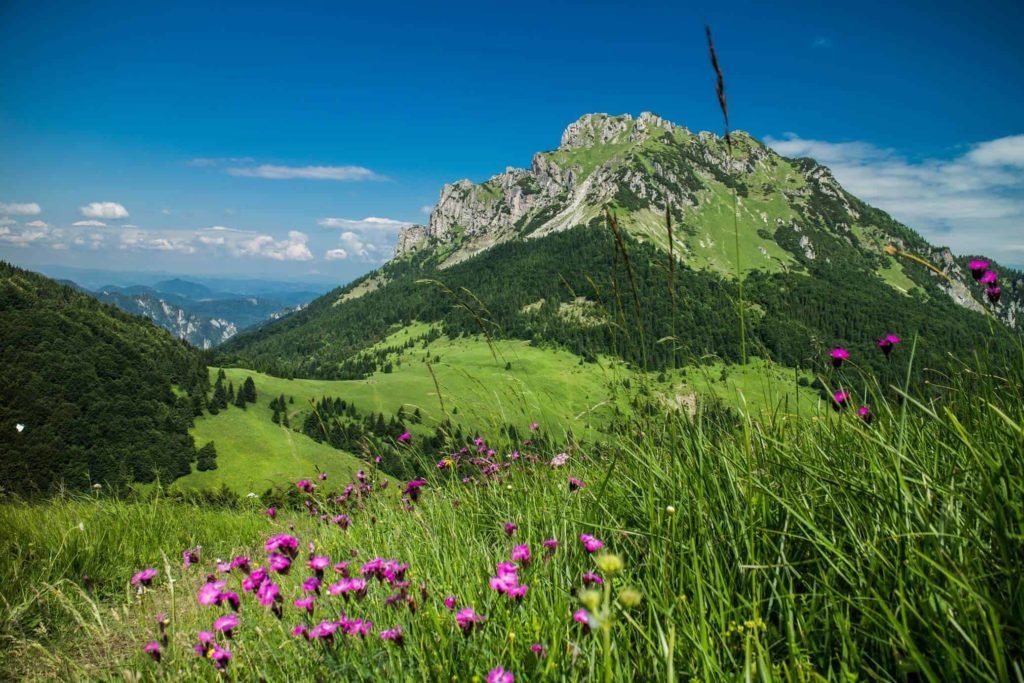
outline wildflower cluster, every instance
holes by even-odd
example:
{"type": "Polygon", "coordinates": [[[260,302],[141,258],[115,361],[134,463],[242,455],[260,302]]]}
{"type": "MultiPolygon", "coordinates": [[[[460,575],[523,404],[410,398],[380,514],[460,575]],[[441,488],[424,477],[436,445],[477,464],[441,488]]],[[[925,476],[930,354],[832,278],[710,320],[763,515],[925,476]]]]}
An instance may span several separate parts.
{"type": "Polygon", "coordinates": [[[1001,289],[998,285],[998,272],[989,269],[990,263],[986,260],[973,260],[969,262],[968,266],[975,281],[984,287],[984,291],[988,299],[993,305],[997,304],[1001,296],[1001,289]]]}

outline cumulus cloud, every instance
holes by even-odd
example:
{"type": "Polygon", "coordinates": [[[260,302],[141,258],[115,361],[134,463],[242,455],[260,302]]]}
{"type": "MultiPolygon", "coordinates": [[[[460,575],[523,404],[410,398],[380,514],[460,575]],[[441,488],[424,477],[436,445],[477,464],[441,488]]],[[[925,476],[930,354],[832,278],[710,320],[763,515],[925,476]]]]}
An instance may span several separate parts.
{"type": "Polygon", "coordinates": [[[25,224],[26,227],[30,228],[41,229],[45,229],[50,227],[47,223],[41,220],[35,220],[25,224]]]}
{"type": "Polygon", "coordinates": [[[41,213],[41,208],[39,203],[0,203],[0,213],[12,215],[37,215],[41,213]]]}
{"type": "Polygon", "coordinates": [[[253,167],[231,167],[226,170],[230,175],[237,176],[280,180],[289,179],[328,180],[335,181],[356,181],[383,180],[384,177],[367,168],[359,166],[290,166],[263,164],[253,167]]]}
{"type": "Polygon", "coordinates": [[[5,226],[16,225],[17,221],[3,216],[0,220],[0,226],[5,226]]]}
{"type": "Polygon", "coordinates": [[[18,247],[26,247],[34,243],[45,243],[51,238],[51,233],[48,225],[40,221],[33,221],[32,223],[13,230],[7,226],[0,227],[0,244],[5,244],[18,247]]]}
{"type": "Polygon", "coordinates": [[[100,219],[119,219],[126,218],[130,215],[123,205],[115,202],[93,202],[80,208],[80,213],[87,218],[100,219]]]}
{"type": "Polygon", "coordinates": [[[984,253],[1019,263],[1024,252],[1024,134],[974,144],[967,152],[951,158],[909,159],[893,150],[875,146],[865,142],[832,142],[802,138],[790,132],[781,138],[766,137],[765,142],[779,153],[789,157],[810,157],[829,167],[846,189],[863,200],[890,213],[898,220],[919,231],[931,241],[947,245],[960,253],[984,253]]]}
{"type": "Polygon", "coordinates": [[[325,256],[326,260],[343,260],[348,258],[348,253],[345,249],[339,248],[331,249],[326,251],[325,256]]]}
{"type": "MultiPolygon", "coordinates": [[[[107,224],[97,220],[83,220],[81,221],[75,221],[72,225],[76,227],[106,227],[107,224]]],[[[136,227],[134,226],[124,226],[127,227],[136,227]]]]}
{"type": "Polygon", "coordinates": [[[277,240],[269,235],[257,235],[236,241],[227,241],[228,246],[238,255],[245,256],[258,256],[280,261],[303,261],[312,260],[313,256],[307,245],[308,236],[302,232],[291,230],[288,234],[288,240],[277,240]]]}
{"type": "Polygon", "coordinates": [[[317,222],[320,226],[327,228],[340,228],[348,230],[376,230],[397,232],[402,228],[412,224],[408,222],[396,220],[388,218],[370,216],[362,219],[332,218],[331,217],[319,219],[317,222]]]}

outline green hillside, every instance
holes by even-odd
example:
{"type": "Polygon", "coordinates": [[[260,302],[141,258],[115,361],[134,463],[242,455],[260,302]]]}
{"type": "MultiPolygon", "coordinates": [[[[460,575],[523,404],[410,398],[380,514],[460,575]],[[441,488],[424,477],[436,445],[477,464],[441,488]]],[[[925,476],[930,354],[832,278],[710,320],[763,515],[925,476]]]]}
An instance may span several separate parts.
{"type": "Polygon", "coordinates": [[[78,291],[37,274],[0,262],[0,454],[0,488],[21,493],[48,492],[64,487],[79,489],[96,485],[120,488],[132,482],[169,481],[188,472],[196,454],[188,431],[206,388],[207,375],[202,356],[195,350],[144,318],[131,316],[78,291]]]}

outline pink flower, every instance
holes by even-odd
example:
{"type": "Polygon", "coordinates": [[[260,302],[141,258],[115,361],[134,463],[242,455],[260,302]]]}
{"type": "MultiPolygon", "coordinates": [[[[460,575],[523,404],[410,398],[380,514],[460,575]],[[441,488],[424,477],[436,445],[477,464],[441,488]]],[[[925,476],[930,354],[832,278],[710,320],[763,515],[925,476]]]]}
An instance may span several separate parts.
{"type": "Polygon", "coordinates": [[[259,588],[268,577],[268,573],[266,567],[260,567],[250,572],[250,574],[243,580],[242,585],[244,591],[249,592],[259,588]]]}
{"type": "Polygon", "coordinates": [[[187,549],[182,552],[183,560],[183,569],[188,569],[190,565],[199,563],[201,547],[198,546],[194,548],[187,549]]]}
{"type": "Polygon", "coordinates": [[[588,553],[593,553],[603,548],[604,546],[603,542],[588,534],[581,534],[579,538],[588,553]]]}
{"type": "Polygon", "coordinates": [[[161,645],[156,641],[147,642],[143,647],[143,651],[151,656],[155,662],[159,662],[161,659],[161,645]]]}
{"type": "Polygon", "coordinates": [[[591,571],[587,571],[582,576],[582,580],[585,586],[598,585],[603,585],[604,581],[599,575],[591,571]]]}
{"type": "Polygon", "coordinates": [[[503,526],[505,532],[508,536],[512,536],[517,529],[517,525],[512,522],[506,522],[503,526]]]}
{"type": "Polygon", "coordinates": [[[527,566],[531,559],[529,546],[525,544],[521,545],[518,545],[513,548],[511,555],[511,560],[521,562],[523,566],[527,566]]]}
{"type": "Polygon", "coordinates": [[[283,555],[273,553],[268,556],[268,564],[272,570],[280,574],[285,575],[289,572],[291,564],[291,560],[283,555]]]}
{"type": "Polygon", "coordinates": [[[426,485],[426,480],[414,480],[409,482],[408,482],[403,490],[403,494],[409,497],[412,502],[418,502],[421,492],[421,488],[426,485]]]}
{"type": "Polygon", "coordinates": [[[850,396],[849,392],[843,391],[836,391],[833,395],[833,408],[838,411],[844,408],[850,396]]]}
{"type": "Polygon", "coordinates": [[[1001,288],[997,286],[986,287],[985,292],[989,300],[992,304],[996,304],[999,300],[1001,295],[1001,288]]]}
{"type": "Polygon", "coordinates": [[[323,472],[319,473],[318,478],[321,482],[322,481],[326,480],[328,476],[326,472],[323,472]]]}
{"type": "Polygon", "coordinates": [[[968,265],[974,279],[979,281],[990,265],[987,260],[971,260],[968,265]]]}
{"type": "Polygon", "coordinates": [[[411,433],[407,431],[396,438],[400,442],[406,442],[406,443],[411,441],[411,433]]]}
{"type": "Polygon", "coordinates": [[[280,551],[292,557],[296,556],[299,543],[295,537],[285,534],[279,534],[269,538],[265,544],[265,549],[268,553],[280,551]]]}
{"type": "Polygon", "coordinates": [[[447,609],[451,610],[455,607],[457,600],[456,596],[452,595],[448,595],[443,599],[443,603],[447,609]]]}
{"type": "Polygon", "coordinates": [[[312,556],[308,562],[308,567],[316,572],[319,577],[331,564],[331,562],[329,558],[325,556],[312,556]]]}
{"type": "Polygon", "coordinates": [[[270,606],[277,602],[281,601],[278,586],[272,582],[268,581],[262,584],[256,592],[256,596],[260,604],[264,606],[270,606]]]}
{"type": "Polygon", "coordinates": [[[866,406],[863,406],[857,409],[857,415],[866,423],[870,424],[873,418],[870,408],[866,406]]]}
{"type": "Polygon", "coordinates": [[[266,509],[264,513],[265,514],[272,519],[276,519],[277,511],[276,507],[271,506],[266,509]]]}
{"type": "Polygon", "coordinates": [[[536,431],[540,428],[540,424],[537,422],[533,422],[530,426],[530,430],[532,431],[536,431]]]}
{"type": "Polygon", "coordinates": [[[901,338],[896,335],[889,334],[878,340],[877,345],[888,358],[895,345],[901,342],[901,338]]]}
{"type": "Polygon", "coordinates": [[[317,577],[310,577],[305,579],[302,585],[303,590],[306,592],[319,592],[321,585],[321,580],[317,577]]]}
{"type": "Polygon", "coordinates": [[[239,626],[239,620],[237,616],[233,614],[225,614],[214,621],[213,629],[224,633],[225,637],[232,638],[233,630],[239,626]]]}
{"type": "Polygon", "coordinates": [[[301,598],[294,601],[293,604],[296,608],[305,609],[311,615],[314,609],[315,599],[311,596],[306,596],[308,597],[301,598]]]}
{"type": "Polygon", "coordinates": [[[588,612],[584,609],[581,609],[573,613],[572,617],[574,621],[583,625],[586,632],[589,632],[590,628],[590,617],[588,612]]]}
{"type": "Polygon", "coordinates": [[[397,626],[392,629],[381,631],[379,635],[382,640],[391,641],[400,647],[404,645],[404,640],[401,626],[397,626]]]}
{"type": "Polygon", "coordinates": [[[568,454],[563,452],[558,454],[554,456],[550,462],[550,466],[555,467],[559,467],[563,466],[567,463],[569,458],[568,454]]]}
{"type": "Polygon", "coordinates": [[[552,551],[556,549],[560,544],[558,540],[552,539],[547,539],[542,542],[543,547],[547,549],[552,551]]]}
{"type": "Polygon", "coordinates": [[[314,485],[311,481],[304,479],[296,482],[296,487],[300,490],[309,493],[313,491],[314,485]]]}
{"type": "Polygon", "coordinates": [[[154,578],[158,575],[158,571],[152,568],[147,568],[135,574],[130,581],[131,585],[140,585],[144,587],[150,586],[154,578]]]}
{"type": "Polygon", "coordinates": [[[979,283],[983,285],[995,285],[998,281],[998,274],[994,271],[986,271],[978,280],[979,283]]]}
{"type": "Polygon", "coordinates": [[[500,667],[499,667],[489,671],[487,678],[487,683],[514,683],[514,675],[500,667]]]}
{"type": "Polygon", "coordinates": [[[585,486],[584,482],[576,478],[572,477],[568,477],[568,483],[570,492],[578,490],[585,486]]]}
{"type": "Polygon", "coordinates": [[[482,628],[483,623],[486,621],[486,617],[475,613],[472,607],[467,607],[462,609],[457,613],[455,618],[458,626],[468,638],[474,629],[482,628]]]}
{"type": "Polygon", "coordinates": [[[217,604],[219,600],[222,589],[226,586],[226,581],[214,581],[207,583],[200,588],[197,595],[197,600],[201,605],[210,606],[217,604]]]}
{"type": "Polygon", "coordinates": [[[834,367],[838,368],[851,356],[846,348],[838,347],[830,350],[830,356],[834,367]]]}

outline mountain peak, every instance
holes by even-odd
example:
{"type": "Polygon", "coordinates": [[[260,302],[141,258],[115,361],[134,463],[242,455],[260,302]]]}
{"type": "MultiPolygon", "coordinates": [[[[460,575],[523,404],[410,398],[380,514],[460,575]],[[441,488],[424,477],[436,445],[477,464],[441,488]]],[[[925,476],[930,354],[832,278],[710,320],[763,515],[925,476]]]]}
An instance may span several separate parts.
{"type": "Polygon", "coordinates": [[[558,150],[565,150],[585,148],[600,144],[608,144],[614,142],[636,142],[648,134],[651,129],[658,129],[664,131],[671,131],[678,126],[651,112],[642,112],[635,120],[630,114],[612,115],[604,113],[592,113],[586,114],[568,125],[562,135],[558,150]]]}

